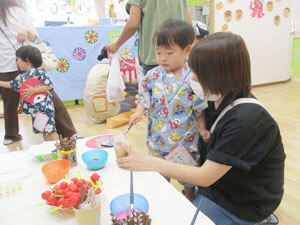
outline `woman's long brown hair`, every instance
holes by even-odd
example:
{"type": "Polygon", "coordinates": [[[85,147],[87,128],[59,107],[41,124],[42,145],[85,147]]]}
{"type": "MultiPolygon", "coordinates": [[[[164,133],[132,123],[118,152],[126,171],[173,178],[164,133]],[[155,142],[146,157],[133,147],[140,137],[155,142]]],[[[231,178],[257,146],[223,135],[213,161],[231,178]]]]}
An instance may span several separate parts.
{"type": "Polygon", "coordinates": [[[9,13],[8,9],[11,7],[16,6],[20,7],[18,3],[16,1],[12,0],[0,0],[0,18],[3,22],[6,27],[7,25],[7,14],[9,13]]]}

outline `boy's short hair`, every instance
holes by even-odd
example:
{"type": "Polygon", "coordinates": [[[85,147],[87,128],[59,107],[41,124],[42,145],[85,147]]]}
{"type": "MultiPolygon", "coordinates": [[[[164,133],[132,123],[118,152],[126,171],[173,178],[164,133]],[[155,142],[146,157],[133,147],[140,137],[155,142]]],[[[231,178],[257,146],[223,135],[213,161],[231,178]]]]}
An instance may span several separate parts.
{"type": "Polygon", "coordinates": [[[32,67],[37,68],[41,66],[43,61],[42,62],[42,58],[41,53],[39,49],[35,47],[30,45],[25,45],[27,46],[23,46],[16,50],[16,57],[18,57],[25,61],[29,60],[29,62],[34,66],[32,67]]]}
{"type": "Polygon", "coordinates": [[[230,32],[218,32],[200,40],[192,49],[189,59],[189,65],[191,69],[197,77],[203,89],[204,93],[220,94],[223,96],[229,95],[229,101],[233,101],[238,95],[242,94],[245,96],[249,96],[251,89],[251,76],[250,57],[245,42],[241,37],[230,32]]]}
{"type": "Polygon", "coordinates": [[[168,19],[158,26],[154,34],[152,40],[154,45],[170,47],[171,44],[175,44],[179,46],[183,49],[192,44],[194,40],[194,31],[192,25],[191,25],[187,22],[183,20],[173,19],[168,19]]]}

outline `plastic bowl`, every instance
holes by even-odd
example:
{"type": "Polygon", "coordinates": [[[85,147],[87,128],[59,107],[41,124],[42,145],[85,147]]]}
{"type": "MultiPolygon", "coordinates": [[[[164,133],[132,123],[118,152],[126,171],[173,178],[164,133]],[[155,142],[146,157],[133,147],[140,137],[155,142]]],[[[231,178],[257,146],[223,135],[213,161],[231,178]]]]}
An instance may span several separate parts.
{"type": "MultiPolygon", "coordinates": [[[[113,199],[110,204],[110,209],[112,214],[117,217],[123,212],[130,211],[130,194],[123,194],[113,199]]],[[[143,211],[147,214],[149,209],[149,204],[147,200],[144,196],[140,194],[134,193],[134,202],[133,209],[140,212],[143,211]]]]}
{"type": "Polygon", "coordinates": [[[107,161],[108,155],[108,154],[106,151],[97,149],[98,150],[91,150],[86,152],[82,154],[82,158],[85,163],[90,170],[98,170],[104,167],[107,161]]]}
{"type": "Polygon", "coordinates": [[[43,165],[42,170],[43,173],[49,183],[53,184],[59,181],[65,177],[65,174],[68,174],[71,165],[70,161],[66,160],[53,160],[55,161],[51,161],[43,165]]]}

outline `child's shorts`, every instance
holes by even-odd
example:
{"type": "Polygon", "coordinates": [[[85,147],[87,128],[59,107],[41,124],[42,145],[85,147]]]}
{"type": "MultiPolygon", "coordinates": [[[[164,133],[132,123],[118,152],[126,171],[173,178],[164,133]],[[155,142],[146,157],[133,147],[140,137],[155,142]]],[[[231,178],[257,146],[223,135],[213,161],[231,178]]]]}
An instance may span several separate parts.
{"type": "MultiPolygon", "coordinates": [[[[169,154],[168,152],[164,152],[155,150],[149,150],[148,153],[149,151],[149,155],[160,158],[165,159],[165,156],[169,154]]],[[[196,186],[196,185],[185,183],[183,183],[179,181],[178,182],[185,187],[192,187],[196,186]]]]}

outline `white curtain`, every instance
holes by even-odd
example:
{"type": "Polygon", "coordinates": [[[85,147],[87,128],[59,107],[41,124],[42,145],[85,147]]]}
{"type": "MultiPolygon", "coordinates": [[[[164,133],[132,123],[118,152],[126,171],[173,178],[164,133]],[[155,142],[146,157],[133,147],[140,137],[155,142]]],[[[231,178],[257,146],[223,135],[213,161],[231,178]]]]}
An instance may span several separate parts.
{"type": "Polygon", "coordinates": [[[96,11],[97,15],[98,18],[102,18],[105,17],[105,10],[106,4],[106,0],[95,0],[96,11]]]}

